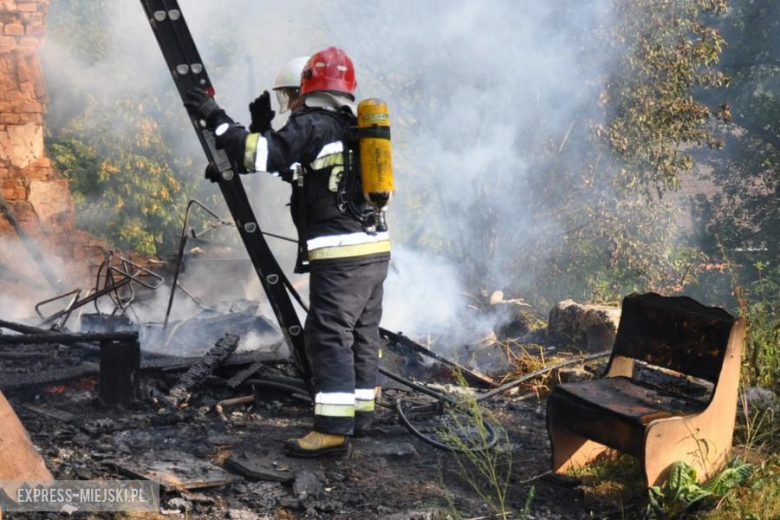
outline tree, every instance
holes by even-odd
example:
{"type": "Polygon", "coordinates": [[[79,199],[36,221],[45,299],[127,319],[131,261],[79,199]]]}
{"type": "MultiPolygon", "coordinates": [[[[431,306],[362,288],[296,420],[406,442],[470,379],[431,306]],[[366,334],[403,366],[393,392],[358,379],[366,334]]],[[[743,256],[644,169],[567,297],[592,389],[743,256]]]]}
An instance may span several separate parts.
{"type": "Polygon", "coordinates": [[[727,250],[753,250],[753,257],[774,262],[780,260],[780,140],[780,16],[780,5],[776,2],[752,2],[745,0],[732,0],[732,9],[728,16],[719,21],[719,26],[730,43],[724,54],[720,69],[732,79],[728,92],[728,103],[721,108],[722,115],[731,125],[721,133],[726,145],[725,153],[706,161],[712,170],[711,178],[718,189],[717,195],[711,199],[700,199],[698,205],[698,215],[701,228],[707,239],[704,244],[709,252],[719,256],[721,247],[727,250]]]}
{"type": "MultiPolygon", "coordinates": [[[[124,5],[117,0],[66,0],[52,5],[48,21],[49,38],[42,54],[51,99],[46,121],[46,148],[55,165],[68,178],[77,208],[77,224],[117,247],[151,255],[163,253],[165,239],[178,235],[187,198],[199,195],[202,200],[215,200],[213,193],[202,181],[203,160],[172,82],[162,74],[149,73],[139,77],[139,67],[147,65],[143,53],[131,54],[139,45],[133,35],[116,33],[117,20],[124,5]]],[[[218,52],[231,56],[226,46],[214,45],[218,52]]],[[[135,5],[139,20],[143,22],[141,5],[135,5]]],[[[154,46],[150,31],[145,34],[154,46]]],[[[231,63],[227,58],[218,63],[231,63]]]]}

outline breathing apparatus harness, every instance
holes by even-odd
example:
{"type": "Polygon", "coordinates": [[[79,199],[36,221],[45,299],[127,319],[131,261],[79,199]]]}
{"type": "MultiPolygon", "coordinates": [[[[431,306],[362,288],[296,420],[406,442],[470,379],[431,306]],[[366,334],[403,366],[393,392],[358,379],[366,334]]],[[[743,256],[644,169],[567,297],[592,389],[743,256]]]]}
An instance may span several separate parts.
{"type": "MultiPolygon", "coordinates": [[[[360,223],[366,233],[374,235],[378,232],[388,231],[384,212],[379,209],[366,200],[363,184],[363,176],[361,170],[360,152],[359,143],[361,138],[369,134],[357,126],[352,126],[345,129],[343,142],[344,146],[343,154],[344,172],[340,180],[337,193],[337,204],[340,212],[345,215],[349,215],[360,223]]],[[[389,128],[386,135],[389,140],[389,128]]]]}
{"type": "MultiPolygon", "coordinates": [[[[335,207],[332,199],[327,199],[313,208],[307,208],[303,190],[304,178],[314,171],[310,165],[300,165],[301,171],[289,173],[293,188],[293,199],[291,203],[296,205],[296,224],[299,236],[298,258],[296,264],[295,273],[308,272],[308,255],[305,232],[307,219],[321,221],[341,215],[345,215],[359,222],[364,232],[372,235],[387,231],[385,211],[393,192],[389,121],[386,104],[376,99],[368,99],[358,104],[357,126],[351,125],[345,128],[342,138],[342,170],[335,193],[335,207]]],[[[346,111],[321,110],[320,113],[336,118],[342,123],[348,116],[346,111]]]]}

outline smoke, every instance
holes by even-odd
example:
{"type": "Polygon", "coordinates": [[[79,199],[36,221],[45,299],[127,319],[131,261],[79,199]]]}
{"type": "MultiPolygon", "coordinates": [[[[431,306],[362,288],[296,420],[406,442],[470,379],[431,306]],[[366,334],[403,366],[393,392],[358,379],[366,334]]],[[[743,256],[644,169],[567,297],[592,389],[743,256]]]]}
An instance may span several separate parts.
{"type": "MultiPolygon", "coordinates": [[[[0,315],[7,320],[17,320],[29,318],[34,316],[34,307],[36,303],[54,295],[52,289],[43,273],[20,239],[9,236],[0,240],[0,315]]],[[[61,278],[62,266],[52,263],[47,259],[49,269],[53,271],[54,275],[61,278]]],[[[43,312],[50,311],[55,307],[50,306],[41,308],[43,312]]]]}
{"type": "MultiPolygon", "coordinates": [[[[528,244],[527,230],[532,226],[528,185],[539,168],[537,149],[564,141],[574,123],[589,114],[596,88],[582,79],[598,77],[605,58],[587,52],[585,35],[609,21],[608,1],[574,2],[435,0],[424,2],[385,0],[368,3],[349,0],[284,2],[236,0],[226,3],[190,0],[181,6],[216,88],[218,101],[235,120],[248,123],[247,105],[262,89],[269,89],[278,68],[293,57],[310,54],[329,45],[341,46],[352,56],[358,74],[358,98],[380,97],[390,105],[397,191],[389,216],[394,243],[393,261],[386,287],[384,326],[415,335],[438,332],[459,322],[474,284],[489,292],[533,283],[532,275],[516,268],[516,259],[528,244]]],[[[171,93],[172,82],[140,4],[136,2],[106,1],[102,19],[109,29],[109,51],[97,64],[81,61],[75,43],[50,34],[45,47],[44,66],[52,91],[52,105],[71,107],[86,95],[101,100],[120,99],[129,91],[148,91],[174,106],[181,102],[171,93]]],[[[287,207],[290,187],[267,175],[245,176],[262,229],[294,237],[287,207]]],[[[194,157],[200,153],[183,109],[170,109],[164,122],[176,148],[194,157]]],[[[272,240],[271,245],[284,267],[292,267],[296,247],[272,240]]],[[[209,280],[224,288],[242,284],[254,275],[238,280],[212,273],[209,280]]],[[[65,8],[52,3],[49,23],[65,8]]],[[[118,132],[125,128],[122,121],[116,121],[118,132]]],[[[279,116],[274,124],[278,127],[285,119],[279,116]]],[[[564,162],[560,168],[578,168],[564,162]]],[[[53,106],[55,115],[65,110],[53,106]]]]}
{"type": "Polygon", "coordinates": [[[453,325],[451,321],[464,307],[463,283],[456,267],[440,257],[405,248],[403,245],[396,245],[392,253],[393,258],[386,282],[383,302],[384,312],[383,326],[391,330],[395,330],[410,334],[441,334],[453,325]]]}

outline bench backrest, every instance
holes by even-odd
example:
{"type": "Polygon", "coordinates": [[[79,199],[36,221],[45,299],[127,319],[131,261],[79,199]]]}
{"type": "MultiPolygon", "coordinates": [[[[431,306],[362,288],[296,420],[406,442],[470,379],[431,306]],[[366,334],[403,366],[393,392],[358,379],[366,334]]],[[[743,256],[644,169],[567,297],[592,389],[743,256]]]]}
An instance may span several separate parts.
{"type": "Polygon", "coordinates": [[[666,297],[653,293],[628,295],[623,299],[621,316],[611,358],[622,356],[716,383],[721,370],[732,326],[737,319],[721,308],[707,307],[688,297],[666,297]]]}

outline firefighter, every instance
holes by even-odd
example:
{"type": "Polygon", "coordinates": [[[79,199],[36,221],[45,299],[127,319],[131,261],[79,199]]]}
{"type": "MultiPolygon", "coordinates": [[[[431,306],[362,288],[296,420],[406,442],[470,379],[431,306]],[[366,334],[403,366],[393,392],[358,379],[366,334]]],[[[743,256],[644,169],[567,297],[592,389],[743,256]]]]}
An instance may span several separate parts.
{"type": "MultiPolygon", "coordinates": [[[[237,164],[242,173],[261,171],[278,172],[293,186],[291,212],[299,234],[299,257],[295,272],[310,271],[310,309],[304,328],[306,351],[314,376],[315,403],[313,428],[306,436],[286,442],[286,450],[290,456],[309,457],[346,452],[349,435],[363,435],[369,429],[374,409],[378,367],[379,325],[382,313],[383,283],[387,275],[391,243],[386,231],[377,231],[375,210],[364,201],[359,182],[360,172],[345,136],[347,130],[356,124],[355,90],[357,85],[352,61],[342,49],[332,47],[312,55],[304,67],[300,84],[301,108],[292,112],[286,125],[277,131],[270,130],[270,119],[263,131],[249,132],[226,115],[215,100],[199,89],[189,91],[185,104],[189,111],[214,133],[218,144],[237,164]]],[[[214,182],[215,169],[206,172],[214,182]]]]}

